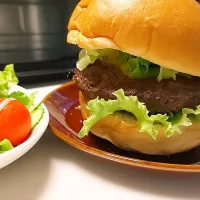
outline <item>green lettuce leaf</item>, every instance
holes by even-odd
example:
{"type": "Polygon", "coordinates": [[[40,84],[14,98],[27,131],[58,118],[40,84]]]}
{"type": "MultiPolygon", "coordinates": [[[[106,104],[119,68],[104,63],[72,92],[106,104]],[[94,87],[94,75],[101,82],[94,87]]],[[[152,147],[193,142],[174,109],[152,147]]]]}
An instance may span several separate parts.
{"type": "Polygon", "coordinates": [[[0,154],[10,150],[14,148],[9,140],[5,139],[4,140],[0,142],[0,154]]]}
{"type": "Polygon", "coordinates": [[[16,92],[12,92],[11,95],[10,93],[8,97],[10,98],[14,98],[22,103],[22,104],[27,105],[29,102],[30,101],[28,96],[26,96],[28,95],[20,91],[14,91],[16,92]]]}
{"type": "Polygon", "coordinates": [[[96,50],[82,49],[79,54],[79,59],[76,65],[77,68],[82,71],[83,70],[90,64],[92,64],[98,59],[100,59],[110,63],[114,63],[116,62],[119,55],[119,51],[118,51],[111,49],[106,49],[100,50],[102,49],[96,50]]]}
{"type": "Polygon", "coordinates": [[[97,54],[95,55],[89,54],[89,52],[83,49],[79,54],[79,59],[76,65],[79,70],[81,70],[85,69],[88,65],[94,63],[98,56],[98,53],[96,52],[95,51],[93,52],[97,54]]]}
{"type": "Polygon", "coordinates": [[[182,109],[182,112],[177,113],[174,115],[171,113],[167,114],[163,114],[149,115],[149,112],[144,104],[138,101],[138,98],[135,96],[125,96],[124,91],[121,89],[113,93],[117,98],[116,100],[110,100],[106,101],[102,99],[97,98],[88,102],[87,109],[90,110],[91,114],[88,119],[83,121],[83,126],[79,133],[79,137],[83,137],[87,135],[92,127],[96,123],[101,119],[109,115],[113,114],[117,111],[121,111],[123,110],[133,114],[135,116],[140,127],[140,132],[145,132],[149,134],[155,141],[158,134],[158,129],[161,125],[161,127],[165,128],[165,133],[168,138],[176,132],[181,134],[180,127],[183,126],[188,126],[192,125],[191,118],[190,120],[191,115],[196,116],[200,115],[200,105],[195,110],[186,108],[182,109]]]}
{"type": "Polygon", "coordinates": [[[134,114],[136,117],[141,127],[141,132],[148,132],[154,138],[156,138],[157,132],[154,127],[153,124],[153,120],[148,116],[148,112],[146,108],[143,104],[139,102],[136,96],[132,96],[126,97],[124,94],[123,90],[119,90],[113,93],[118,98],[115,100],[110,100],[106,101],[102,99],[97,99],[89,101],[87,107],[91,112],[92,114],[88,119],[83,122],[84,125],[79,134],[80,137],[83,137],[88,134],[89,131],[94,124],[101,119],[117,111],[124,110],[134,114]]]}
{"type": "Polygon", "coordinates": [[[97,59],[101,60],[102,62],[109,63],[113,64],[121,68],[124,73],[131,78],[136,79],[141,79],[149,77],[157,77],[158,81],[160,81],[163,79],[168,79],[173,78],[175,81],[177,72],[173,70],[166,69],[148,61],[140,57],[136,57],[127,53],[122,52],[122,51],[111,49],[100,49],[94,50],[82,49],[79,54],[79,60],[76,65],[79,70],[84,70],[89,64],[93,64],[97,59]]]}
{"type": "Polygon", "coordinates": [[[165,79],[174,78],[172,79],[176,80],[176,74],[179,73],[173,70],[169,69],[168,69],[161,67],[160,68],[160,72],[158,76],[158,81],[162,81],[160,80],[165,79]]]}
{"type": "Polygon", "coordinates": [[[37,92],[33,92],[35,93],[31,93],[28,97],[29,99],[28,104],[25,105],[29,111],[30,112],[34,111],[35,109],[39,108],[39,107],[42,103],[42,101],[36,103],[36,100],[35,102],[37,92]]]}
{"type": "Polygon", "coordinates": [[[12,92],[11,95],[10,93],[8,97],[13,98],[14,98],[20,102],[24,105],[26,106],[26,108],[30,111],[28,112],[32,112],[35,109],[39,107],[42,102],[36,103],[35,102],[36,96],[36,92],[32,93],[29,95],[26,94],[20,91],[14,91],[16,92],[12,92]]]}
{"type": "Polygon", "coordinates": [[[15,85],[17,85],[19,81],[18,80],[18,79],[15,74],[14,67],[14,65],[12,64],[8,65],[6,65],[4,70],[2,71],[0,71],[0,97],[7,97],[8,93],[8,90],[15,85]]]}

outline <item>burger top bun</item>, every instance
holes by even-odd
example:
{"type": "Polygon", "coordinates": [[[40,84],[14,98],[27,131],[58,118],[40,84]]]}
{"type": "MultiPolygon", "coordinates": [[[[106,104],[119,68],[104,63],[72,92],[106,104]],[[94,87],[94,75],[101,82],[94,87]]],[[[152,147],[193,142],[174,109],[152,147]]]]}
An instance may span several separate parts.
{"type": "Polygon", "coordinates": [[[76,7],[72,15],[68,25],[68,31],[67,41],[70,43],[76,44],[81,48],[100,49],[111,48],[120,50],[136,56],[139,56],[161,66],[181,72],[190,74],[196,76],[200,76],[200,4],[194,0],[81,0],[76,7]]]}

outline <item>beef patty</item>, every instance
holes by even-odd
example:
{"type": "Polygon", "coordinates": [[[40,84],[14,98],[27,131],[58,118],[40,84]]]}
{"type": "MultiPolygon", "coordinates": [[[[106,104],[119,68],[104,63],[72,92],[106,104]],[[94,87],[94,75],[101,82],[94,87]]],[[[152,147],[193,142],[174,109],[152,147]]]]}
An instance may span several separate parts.
{"type": "Polygon", "coordinates": [[[181,76],[177,76],[176,82],[172,79],[163,80],[159,82],[157,81],[156,77],[147,78],[143,79],[131,79],[124,74],[118,67],[102,63],[98,61],[90,65],[82,71],[80,71],[77,69],[74,70],[75,75],[74,75],[73,79],[77,84],[84,96],[89,100],[99,97],[106,100],[111,99],[116,99],[112,92],[122,88],[127,96],[133,95],[138,97],[139,101],[145,103],[147,109],[151,112],[158,112],[162,113],[171,112],[177,112],[184,108],[194,108],[198,105],[200,105],[200,78],[194,77],[191,79],[181,76]]]}

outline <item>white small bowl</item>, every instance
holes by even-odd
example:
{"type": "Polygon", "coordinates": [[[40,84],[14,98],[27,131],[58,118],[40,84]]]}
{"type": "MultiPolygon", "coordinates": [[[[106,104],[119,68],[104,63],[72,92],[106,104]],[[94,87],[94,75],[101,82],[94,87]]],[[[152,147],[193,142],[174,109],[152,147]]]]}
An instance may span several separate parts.
{"type": "MultiPolygon", "coordinates": [[[[49,114],[47,109],[43,103],[42,105],[44,109],[44,113],[43,117],[40,121],[31,132],[29,138],[24,142],[18,146],[4,153],[0,154],[0,169],[10,164],[15,161],[22,156],[27,152],[37,143],[44,133],[47,128],[49,121],[49,114]]],[[[14,86],[10,91],[16,90],[15,91],[19,90],[27,93],[29,92],[23,88],[19,86],[14,86]]]]}

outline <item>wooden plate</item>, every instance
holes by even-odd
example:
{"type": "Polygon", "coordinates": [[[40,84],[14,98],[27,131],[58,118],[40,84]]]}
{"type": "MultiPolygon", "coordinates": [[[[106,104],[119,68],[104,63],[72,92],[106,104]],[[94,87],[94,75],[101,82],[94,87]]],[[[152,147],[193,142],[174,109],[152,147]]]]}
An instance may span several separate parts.
{"type": "Polygon", "coordinates": [[[180,172],[200,172],[200,147],[194,149],[190,151],[170,156],[150,156],[137,153],[133,152],[129,152],[119,149],[109,142],[99,138],[91,134],[86,137],[82,139],[78,138],[77,134],[82,126],[82,118],[80,110],[78,108],[79,104],[78,95],[78,89],[74,82],[70,82],[63,85],[46,96],[44,103],[49,111],[50,117],[50,121],[49,126],[53,133],[66,142],[71,145],[81,150],[100,157],[128,165],[138,167],[151,169],[158,170],[180,172]]]}

